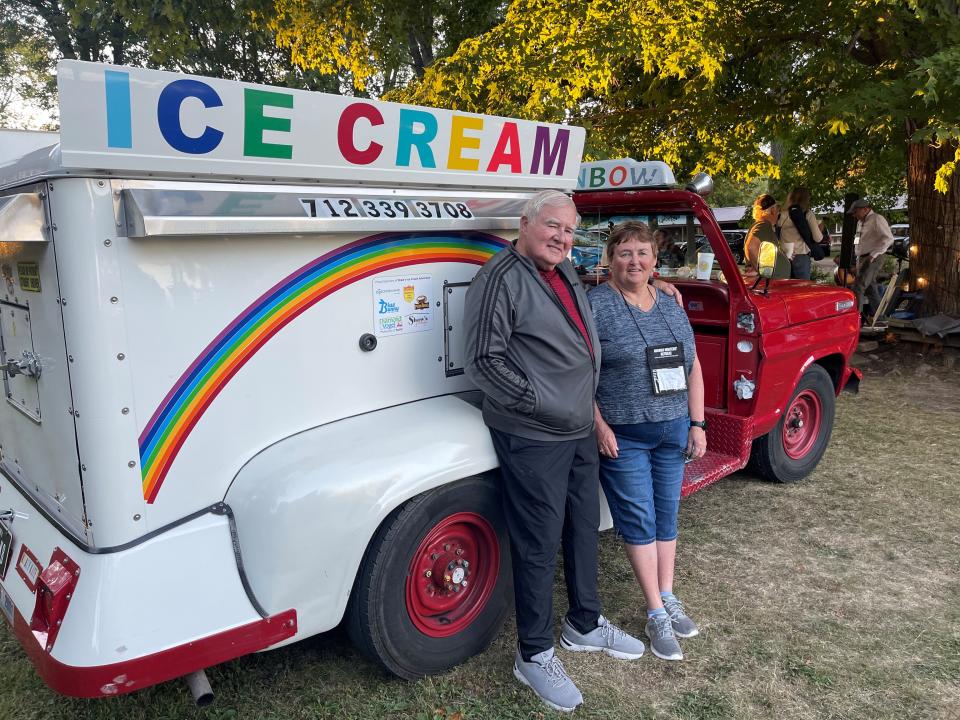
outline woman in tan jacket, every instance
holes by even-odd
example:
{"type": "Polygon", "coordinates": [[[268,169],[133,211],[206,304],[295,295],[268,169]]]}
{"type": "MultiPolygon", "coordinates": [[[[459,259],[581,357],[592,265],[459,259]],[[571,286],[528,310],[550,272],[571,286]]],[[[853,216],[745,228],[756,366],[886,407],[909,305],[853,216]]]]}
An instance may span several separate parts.
{"type": "Polygon", "coordinates": [[[797,187],[788,196],[786,203],[787,211],[781,214],[777,223],[780,233],[780,246],[791,259],[791,278],[807,280],[811,279],[811,253],[810,244],[816,244],[821,236],[817,218],[810,208],[810,191],[804,187],[797,187]],[[788,250],[792,247],[792,253],[788,250]]]}

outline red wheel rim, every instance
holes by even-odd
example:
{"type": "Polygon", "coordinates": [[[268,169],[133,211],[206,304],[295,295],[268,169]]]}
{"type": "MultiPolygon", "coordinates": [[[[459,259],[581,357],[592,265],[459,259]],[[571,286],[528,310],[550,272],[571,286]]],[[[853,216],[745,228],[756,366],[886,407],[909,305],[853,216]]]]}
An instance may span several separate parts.
{"type": "Polygon", "coordinates": [[[451,515],[437,523],[424,537],[413,556],[405,586],[405,596],[408,615],[415,626],[429,637],[447,637],[462,631],[472,623],[484,608],[492,594],[498,577],[500,564],[499,543],[496,533],[488,521],[478,514],[465,512],[451,515]]]}
{"type": "Polygon", "coordinates": [[[821,401],[818,394],[811,390],[804,390],[793,399],[784,417],[782,433],[783,447],[788,457],[795,460],[799,460],[806,456],[814,445],[819,435],[823,415],[821,401]]]}

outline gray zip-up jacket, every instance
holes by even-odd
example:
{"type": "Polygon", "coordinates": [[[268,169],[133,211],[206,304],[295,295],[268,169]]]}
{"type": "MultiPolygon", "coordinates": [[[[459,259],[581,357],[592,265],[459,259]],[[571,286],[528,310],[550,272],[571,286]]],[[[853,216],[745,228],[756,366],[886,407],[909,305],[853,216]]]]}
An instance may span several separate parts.
{"type": "Polygon", "coordinates": [[[569,283],[596,356],[592,357],[585,340],[552,290],[542,279],[534,263],[520,254],[511,246],[498,253],[481,268],[467,292],[464,316],[465,338],[465,374],[484,392],[483,417],[489,427],[532,440],[554,441],[584,438],[593,433],[594,413],[594,395],[599,375],[600,347],[588,299],[570,262],[566,260],[556,268],[569,283]]]}

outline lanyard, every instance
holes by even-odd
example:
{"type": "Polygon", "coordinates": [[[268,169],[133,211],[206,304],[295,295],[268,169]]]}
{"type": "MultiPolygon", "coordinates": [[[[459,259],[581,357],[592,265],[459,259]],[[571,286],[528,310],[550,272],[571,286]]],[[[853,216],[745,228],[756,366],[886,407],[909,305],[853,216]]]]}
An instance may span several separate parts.
{"type": "MultiPolygon", "coordinates": [[[[637,320],[635,313],[640,311],[634,309],[626,299],[622,289],[616,288],[624,303],[624,306],[632,320],[645,346],[650,347],[641,328],[637,320]]],[[[659,302],[655,295],[654,300],[654,304],[660,317],[663,321],[664,325],[670,333],[676,343],[681,344],[679,340],[672,330],[661,310],[659,302]]]]}
{"type": "Polygon", "coordinates": [[[662,312],[655,296],[654,302],[663,321],[674,340],[674,344],[649,345],[635,315],[626,300],[625,296],[621,289],[620,294],[644,344],[651,386],[654,395],[659,396],[686,392],[688,388],[685,365],[685,356],[683,344],[677,338],[662,312]]]}

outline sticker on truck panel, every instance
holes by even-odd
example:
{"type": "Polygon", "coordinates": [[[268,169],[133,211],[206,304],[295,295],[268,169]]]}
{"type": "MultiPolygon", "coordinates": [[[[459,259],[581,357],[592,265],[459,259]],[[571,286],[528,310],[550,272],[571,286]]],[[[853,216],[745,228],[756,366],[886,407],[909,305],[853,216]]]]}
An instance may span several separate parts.
{"type": "Polygon", "coordinates": [[[428,274],[419,275],[376,278],[373,283],[373,309],[375,333],[379,336],[395,335],[432,330],[433,314],[429,299],[433,296],[432,276],[428,274]]]}
{"type": "Polygon", "coordinates": [[[22,545],[18,559],[16,568],[18,573],[32,593],[36,590],[37,581],[40,573],[40,563],[36,556],[32,553],[26,545],[22,545]]]}
{"type": "Polygon", "coordinates": [[[17,267],[19,278],[19,282],[21,289],[31,292],[40,292],[41,288],[38,264],[35,262],[18,262],[17,267]]]}

